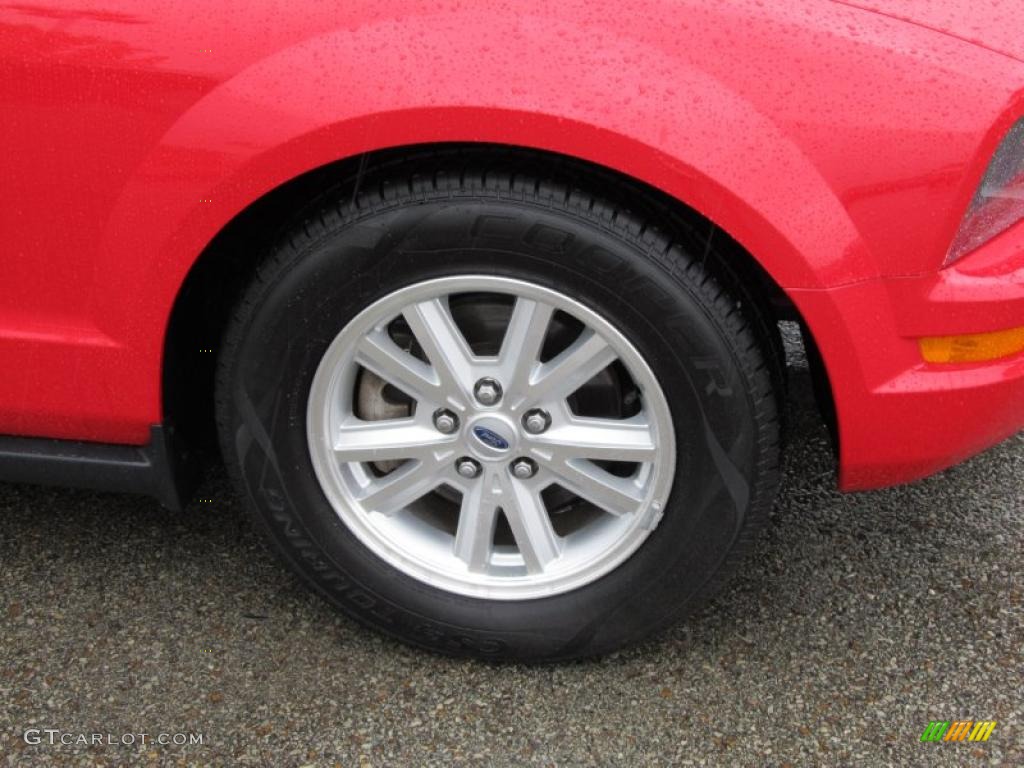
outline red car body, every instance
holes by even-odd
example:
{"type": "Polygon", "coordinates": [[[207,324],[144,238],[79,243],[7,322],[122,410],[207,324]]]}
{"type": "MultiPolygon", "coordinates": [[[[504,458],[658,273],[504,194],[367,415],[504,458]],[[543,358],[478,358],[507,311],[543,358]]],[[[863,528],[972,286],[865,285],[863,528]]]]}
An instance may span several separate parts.
{"type": "Polygon", "coordinates": [[[164,422],[165,339],[181,285],[221,232],[267,195],[327,164],[383,149],[444,142],[484,142],[553,151],[599,165],[652,186],[698,211],[739,242],[770,276],[812,334],[825,365],[837,416],[841,487],[854,490],[907,481],[941,469],[1008,436],[1024,424],[1024,355],[954,365],[924,362],[918,339],[1024,327],[1024,225],[1018,223],[948,267],[945,257],[990,159],[1010,126],[1024,113],[1024,6],[959,0],[900,2],[621,0],[511,2],[226,0],[206,5],[172,0],[27,0],[0,6],[0,212],[4,254],[0,274],[0,434],[131,445],[145,445],[154,425],[164,422]]]}

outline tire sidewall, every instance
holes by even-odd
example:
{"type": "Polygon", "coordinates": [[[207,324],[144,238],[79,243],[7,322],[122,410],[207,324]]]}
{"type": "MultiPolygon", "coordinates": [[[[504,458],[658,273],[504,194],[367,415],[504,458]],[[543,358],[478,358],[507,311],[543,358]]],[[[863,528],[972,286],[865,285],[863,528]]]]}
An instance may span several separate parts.
{"type": "Polygon", "coordinates": [[[245,323],[236,328],[229,382],[228,448],[258,519],[283,556],[322,592],[349,612],[403,639],[442,651],[532,658],[601,653],[665,623],[698,600],[740,536],[761,457],[748,372],[738,362],[734,341],[709,299],[648,240],[624,227],[600,226],[581,212],[507,199],[421,201],[362,214],[358,219],[327,221],[316,237],[308,237],[260,282],[245,323]],[[613,323],[644,357],[669,400],[677,446],[674,484],[660,524],[631,558],[603,578],[570,592],[546,598],[515,601],[488,601],[439,590],[393,569],[367,549],[343,523],[322,492],[311,463],[305,424],[309,389],[322,356],[339,331],[362,309],[400,288],[433,278],[473,274],[497,275],[532,282],[571,296],[613,323]]]}

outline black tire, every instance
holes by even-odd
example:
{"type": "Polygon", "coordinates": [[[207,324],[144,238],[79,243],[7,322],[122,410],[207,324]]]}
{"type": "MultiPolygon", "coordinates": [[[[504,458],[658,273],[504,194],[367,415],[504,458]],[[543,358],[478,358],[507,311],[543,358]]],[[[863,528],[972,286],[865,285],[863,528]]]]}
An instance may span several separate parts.
{"type": "Polygon", "coordinates": [[[397,163],[368,169],[319,201],[268,254],[234,312],[219,361],[217,384],[218,420],[225,460],[259,527],[289,566],[348,615],[409,643],[443,653],[529,660],[554,660],[602,654],[666,626],[713,594],[753,541],[773,502],[779,475],[778,407],[773,379],[780,363],[766,334],[772,324],[743,295],[696,235],[673,233],[638,196],[632,211],[596,195],[581,179],[561,172],[509,173],[482,156],[437,156],[430,167],[397,163]],[[478,272],[520,278],[566,292],[610,320],[635,344],[669,395],[678,445],[675,483],[661,523],[632,556],[608,575],[573,591],[552,597],[517,601],[487,601],[438,590],[392,568],[365,548],[332,510],[313,471],[307,443],[305,409],[312,378],[327,346],[352,315],[393,290],[428,278],[478,272]],[[483,240],[473,225],[483,216],[500,217],[505,224],[483,240]]]}

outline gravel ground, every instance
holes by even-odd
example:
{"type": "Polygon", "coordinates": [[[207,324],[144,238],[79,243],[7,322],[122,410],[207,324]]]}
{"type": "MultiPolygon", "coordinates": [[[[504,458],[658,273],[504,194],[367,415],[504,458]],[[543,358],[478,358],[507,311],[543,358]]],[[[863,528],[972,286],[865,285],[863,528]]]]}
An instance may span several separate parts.
{"type": "Polygon", "coordinates": [[[906,488],[844,496],[835,492],[830,449],[810,402],[808,378],[797,363],[785,483],[769,528],[741,574],[708,609],[650,642],[598,661],[540,668],[449,660],[408,649],[341,618],[284,571],[254,537],[222,473],[214,473],[185,515],[170,514],[145,498],[0,485],[0,765],[244,765],[249,766],[466,765],[1024,765],[1024,513],[1024,435],[944,474],[906,488]],[[202,745],[100,746],[27,745],[22,736],[30,727],[79,734],[202,733],[202,745]],[[999,722],[987,744],[918,742],[925,725],[935,719],[990,719],[999,722]]]}

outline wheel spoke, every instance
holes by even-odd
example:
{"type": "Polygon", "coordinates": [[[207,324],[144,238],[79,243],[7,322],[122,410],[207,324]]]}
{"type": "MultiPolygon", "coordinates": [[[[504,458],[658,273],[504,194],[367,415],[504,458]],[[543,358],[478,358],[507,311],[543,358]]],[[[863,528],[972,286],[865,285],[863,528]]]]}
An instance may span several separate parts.
{"type": "Polygon", "coordinates": [[[618,516],[634,514],[640,510],[644,496],[641,488],[636,485],[631,478],[620,477],[611,473],[588,460],[582,459],[545,461],[548,470],[554,474],[558,484],[608,513],[618,516]]]}
{"type": "Polygon", "coordinates": [[[502,477],[502,508],[529,573],[542,573],[549,563],[561,554],[561,542],[555,532],[548,512],[538,490],[525,484],[512,480],[507,474],[502,477]]]}
{"type": "Polygon", "coordinates": [[[472,354],[461,332],[455,324],[446,300],[433,299],[415,304],[404,311],[403,315],[437,375],[444,390],[449,397],[457,394],[467,396],[471,391],[473,380],[471,360],[472,354]]]}
{"type": "Polygon", "coordinates": [[[485,493],[485,483],[482,481],[471,484],[470,489],[463,493],[454,545],[455,556],[465,562],[471,572],[485,572],[493,547],[493,540],[498,508],[489,494],[485,493]]]}
{"type": "Polygon", "coordinates": [[[553,426],[543,434],[533,436],[531,440],[549,453],[566,460],[575,459],[608,460],[627,462],[649,462],[656,458],[656,447],[651,428],[644,417],[640,415],[631,419],[608,419],[571,417],[567,423],[553,426]]]}
{"type": "Polygon", "coordinates": [[[524,393],[530,382],[531,375],[538,364],[541,351],[554,309],[550,306],[533,300],[520,297],[516,299],[499,354],[499,363],[504,373],[509,393],[515,394],[524,393]]]}
{"type": "Polygon", "coordinates": [[[360,500],[368,511],[388,515],[394,514],[438,487],[443,481],[437,462],[430,460],[415,460],[406,463],[387,475],[372,482],[360,500]]]}
{"type": "Polygon", "coordinates": [[[349,421],[338,430],[333,447],[336,456],[341,462],[369,462],[429,457],[433,450],[453,439],[410,418],[373,421],[349,421]]]}
{"type": "Polygon", "coordinates": [[[563,399],[567,397],[605,368],[617,358],[616,352],[597,333],[587,328],[571,345],[553,359],[540,365],[535,381],[530,388],[530,400],[535,402],[553,399],[563,399]]]}
{"type": "Polygon", "coordinates": [[[385,331],[378,329],[363,337],[356,351],[355,361],[418,402],[428,401],[434,404],[440,404],[446,401],[440,378],[430,366],[397,345],[385,331]]]}

